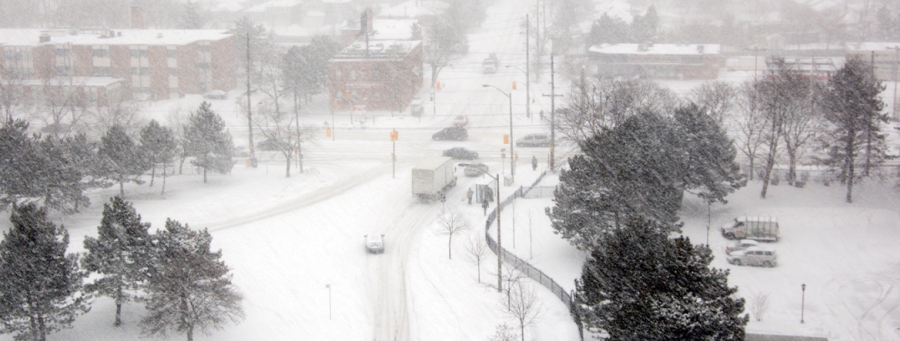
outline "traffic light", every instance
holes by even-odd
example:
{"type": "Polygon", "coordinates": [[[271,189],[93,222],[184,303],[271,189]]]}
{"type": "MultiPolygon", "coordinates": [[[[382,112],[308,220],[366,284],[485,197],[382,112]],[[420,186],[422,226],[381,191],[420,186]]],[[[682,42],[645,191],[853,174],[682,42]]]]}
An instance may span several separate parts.
{"type": "Polygon", "coordinates": [[[397,141],[398,139],[398,131],[395,130],[390,132],[390,141],[397,141]]]}
{"type": "Polygon", "coordinates": [[[503,137],[503,144],[509,144],[509,136],[508,134],[504,134],[503,137]]]}
{"type": "Polygon", "coordinates": [[[516,90],[517,86],[516,82],[514,80],[512,83],[512,90],[516,90]]]}
{"type": "Polygon", "coordinates": [[[325,129],[325,133],[326,137],[331,137],[332,135],[332,131],[330,127],[326,127],[325,129]]]}

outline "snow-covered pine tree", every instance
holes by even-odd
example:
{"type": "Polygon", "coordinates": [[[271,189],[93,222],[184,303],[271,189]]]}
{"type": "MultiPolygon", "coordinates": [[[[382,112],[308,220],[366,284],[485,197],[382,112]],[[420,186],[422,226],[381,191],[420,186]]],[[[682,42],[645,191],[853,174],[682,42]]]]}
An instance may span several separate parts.
{"type": "Polygon", "coordinates": [[[740,168],[735,159],[737,153],[734,144],[725,131],[713,117],[706,113],[705,109],[691,103],[676,110],[673,116],[679,134],[684,141],[683,145],[687,161],[682,164],[688,168],[684,170],[683,186],[687,191],[696,193],[708,203],[720,202],[727,203],[724,197],[747,184],[746,180],[740,173],[740,168]]]}
{"type": "Polygon", "coordinates": [[[99,147],[98,154],[104,174],[112,181],[119,183],[120,187],[120,195],[124,197],[124,182],[144,183],[140,178],[144,171],[150,169],[149,165],[140,154],[140,151],[121,125],[113,125],[101,139],[101,143],[99,147]]]}
{"type": "Polygon", "coordinates": [[[640,218],[633,218],[626,223],[626,228],[613,231],[600,247],[593,250],[591,259],[584,265],[581,279],[576,282],[576,294],[586,313],[584,321],[587,326],[607,331],[614,340],[744,340],[744,327],[749,319],[748,315],[740,316],[745,300],[732,296],[738,289],[727,285],[728,271],[708,268],[712,258],[710,249],[704,246],[693,246],[689,239],[682,237],[672,240],[653,222],[640,218]]]}
{"type": "Polygon", "coordinates": [[[195,158],[191,163],[203,169],[204,183],[207,183],[207,172],[212,171],[224,174],[229,173],[234,164],[232,160],[233,143],[231,135],[225,129],[225,124],[220,116],[210,109],[210,103],[203,101],[198,110],[191,114],[190,121],[185,134],[185,143],[189,154],[195,158]]]}
{"type": "Polygon", "coordinates": [[[73,139],[67,138],[62,140],[52,135],[46,135],[37,145],[44,166],[35,175],[38,179],[36,183],[41,189],[44,206],[66,213],[73,213],[77,211],[78,203],[89,203],[88,199],[83,193],[82,174],[76,163],[72,162],[66,146],[73,139]]]}
{"type": "Polygon", "coordinates": [[[41,197],[42,193],[37,183],[38,178],[36,176],[43,167],[43,159],[39,155],[35,141],[27,135],[28,123],[23,120],[6,120],[0,130],[0,208],[5,209],[11,205],[15,207],[18,202],[25,198],[41,197]]]}
{"type": "Polygon", "coordinates": [[[102,276],[85,287],[89,290],[114,299],[116,304],[115,327],[121,324],[121,306],[136,297],[132,292],[139,289],[146,279],[153,256],[153,244],[148,230],[151,224],[141,222],[141,216],[137,214],[131,203],[118,196],[111,198],[109,203],[105,203],[97,238],[89,236],[85,237],[84,246],[87,252],[82,261],[83,268],[87,271],[97,273],[102,276]]]}
{"type": "Polygon", "coordinates": [[[14,333],[16,340],[45,341],[48,334],[71,326],[75,318],[89,310],[89,297],[82,293],[82,282],[86,275],[79,268],[77,254],[66,254],[69,238],[64,226],[57,226],[47,219],[45,208],[39,207],[33,203],[26,203],[15,208],[10,218],[12,226],[0,243],[0,333],[14,333]]]}
{"type": "Polygon", "coordinates": [[[241,305],[242,296],[231,283],[231,275],[228,268],[221,259],[222,254],[221,250],[214,252],[210,250],[211,236],[207,230],[195,231],[177,221],[168,219],[164,230],[159,230],[155,236],[157,243],[157,259],[150,273],[146,306],[148,314],[142,321],[143,332],[148,335],[164,335],[169,331],[185,333],[188,341],[192,341],[195,330],[208,334],[214,329],[222,329],[227,321],[238,322],[244,317],[241,305]]]}
{"type": "Polygon", "coordinates": [[[839,180],[847,185],[846,198],[848,203],[852,202],[852,193],[854,182],[862,176],[856,170],[857,165],[862,166],[865,177],[869,169],[881,164],[885,160],[887,151],[884,134],[880,132],[880,124],[888,122],[888,115],[880,113],[884,105],[878,95],[885,87],[875,77],[869,64],[859,58],[850,58],[840,70],[829,79],[825,96],[825,119],[832,125],[825,138],[824,146],[828,152],[825,162],[837,175],[839,180]]]}
{"type": "Polygon", "coordinates": [[[151,180],[149,186],[152,187],[155,177],[155,164],[162,164],[163,168],[163,193],[165,188],[166,167],[173,159],[176,153],[177,145],[174,134],[170,128],[161,126],[156,120],[151,120],[148,125],[142,128],[140,133],[141,153],[151,165],[151,180]]]}

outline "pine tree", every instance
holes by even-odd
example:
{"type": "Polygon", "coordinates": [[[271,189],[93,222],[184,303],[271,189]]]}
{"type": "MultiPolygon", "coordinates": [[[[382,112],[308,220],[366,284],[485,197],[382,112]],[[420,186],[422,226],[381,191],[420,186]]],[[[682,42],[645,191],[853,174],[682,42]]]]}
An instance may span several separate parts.
{"type": "Polygon", "coordinates": [[[204,101],[196,112],[191,114],[190,122],[185,135],[186,148],[193,157],[192,164],[203,169],[204,184],[207,182],[207,172],[212,171],[224,174],[229,173],[233,166],[232,157],[233,144],[231,136],[225,129],[225,123],[218,114],[211,110],[209,103],[204,101]]]}
{"type": "Polygon", "coordinates": [[[76,213],[79,203],[89,203],[89,199],[83,193],[82,174],[76,163],[71,161],[66,145],[72,142],[72,138],[60,139],[52,135],[48,135],[37,145],[44,165],[35,176],[43,194],[42,198],[45,206],[66,213],[76,213]]]}
{"type": "Polygon", "coordinates": [[[141,131],[140,139],[141,145],[141,153],[151,164],[151,180],[149,186],[152,187],[155,177],[155,164],[162,164],[163,170],[163,193],[165,189],[166,166],[172,161],[176,153],[177,145],[174,134],[170,128],[160,126],[157,121],[151,120],[141,131]]]}
{"type": "Polygon", "coordinates": [[[575,282],[578,301],[586,305],[585,325],[607,331],[613,340],[729,340],[739,341],[744,339],[744,327],[750,318],[746,315],[740,316],[745,300],[733,297],[738,288],[727,286],[728,271],[708,268],[713,256],[708,246],[693,246],[688,238],[682,237],[671,240],[655,223],[637,217],[626,222],[627,228],[617,230],[599,247],[593,251],[590,260],[584,265],[581,279],[575,282]]]}
{"type": "Polygon", "coordinates": [[[176,221],[169,219],[166,223],[165,230],[161,230],[155,235],[157,243],[157,259],[150,273],[146,306],[149,315],[142,320],[142,327],[145,334],[152,335],[165,335],[169,331],[185,333],[188,341],[192,341],[195,330],[208,334],[214,329],[222,329],[227,321],[238,322],[243,318],[243,312],[240,304],[242,297],[231,283],[231,275],[228,268],[221,259],[222,254],[221,250],[214,252],[210,250],[211,236],[207,230],[195,231],[176,221]]]}
{"type": "Polygon", "coordinates": [[[63,226],[57,226],[47,219],[45,208],[40,208],[31,202],[16,208],[10,218],[13,227],[4,234],[4,238],[0,245],[0,333],[14,333],[17,340],[45,341],[48,334],[69,327],[77,316],[89,310],[89,298],[82,293],[82,282],[86,275],[78,268],[78,255],[65,253],[69,242],[69,235],[63,226]]]}
{"type": "Polygon", "coordinates": [[[694,191],[709,204],[716,202],[727,203],[724,198],[737,189],[746,185],[746,180],[740,173],[739,165],[735,162],[737,152],[733,142],[716,120],[695,104],[691,103],[676,110],[673,116],[687,156],[687,160],[681,164],[687,167],[684,171],[683,187],[689,191],[694,191]]]}
{"type": "Polygon", "coordinates": [[[120,185],[120,195],[124,197],[124,182],[133,182],[139,184],[144,183],[140,178],[144,171],[150,168],[148,163],[141,156],[140,151],[121,125],[113,125],[101,139],[101,143],[98,152],[98,156],[101,162],[103,171],[106,177],[120,185]]]}
{"type": "Polygon", "coordinates": [[[0,195],[0,208],[4,209],[11,205],[15,208],[19,201],[26,198],[34,198],[43,196],[35,174],[39,173],[44,166],[44,159],[40,157],[35,140],[27,136],[28,123],[23,120],[7,120],[0,129],[0,195]]]}
{"type": "Polygon", "coordinates": [[[825,98],[825,119],[832,125],[825,140],[825,147],[828,152],[825,164],[835,170],[839,180],[847,185],[846,198],[847,203],[852,202],[852,193],[854,182],[862,176],[869,176],[869,170],[881,164],[885,160],[887,151],[884,134],[880,132],[880,124],[888,122],[888,115],[880,113],[885,105],[878,96],[885,86],[875,78],[870,65],[859,58],[850,58],[845,64],[828,82],[825,98]],[[857,173],[856,165],[863,166],[863,174],[857,173]]]}
{"type": "Polygon", "coordinates": [[[98,237],[85,237],[84,246],[87,253],[82,260],[82,266],[86,270],[103,276],[87,286],[89,290],[114,299],[116,305],[115,326],[119,326],[121,322],[121,308],[123,304],[135,299],[135,295],[128,292],[140,289],[141,284],[145,281],[152,256],[153,245],[148,231],[150,224],[141,222],[141,216],[137,214],[131,203],[126,201],[119,196],[111,197],[109,204],[105,203],[101,223],[98,227],[98,237]]]}

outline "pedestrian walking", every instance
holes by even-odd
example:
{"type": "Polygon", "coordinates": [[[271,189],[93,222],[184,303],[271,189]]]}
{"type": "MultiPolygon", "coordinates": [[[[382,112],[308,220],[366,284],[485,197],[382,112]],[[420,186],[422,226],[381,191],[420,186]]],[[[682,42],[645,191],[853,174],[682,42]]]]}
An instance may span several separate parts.
{"type": "Polygon", "coordinates": [[[468,200],[468,204],[471,205],[474,192],[470,186],[466,194],[468,200]]]}
{"type": "Polygon", "coordinates": [[[483,200],[482,202],[482,206],[484,213],[485,217],[486,215],[486,211],[489,205],[487,200],[483,200]]]}
{"type": "Polygon", "coordinates": [[[536,170],[538,162],[536,158],[536,156],[533,156],[531,163],[532,163],[533,169],[534,170],[536,170]]]}

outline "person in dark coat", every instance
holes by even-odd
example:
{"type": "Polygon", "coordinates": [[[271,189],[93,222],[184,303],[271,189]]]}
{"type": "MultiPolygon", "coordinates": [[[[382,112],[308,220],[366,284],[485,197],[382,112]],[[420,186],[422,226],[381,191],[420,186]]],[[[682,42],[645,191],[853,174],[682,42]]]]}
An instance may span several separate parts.
{"type": "Polygon", "coordinates": [[[536,156],[533,156],[531,163],[532,163],[533,169],[534,170],[536,170],[538,162],[536,158],[536,156]]]}
{"type": "Polygon", "coordinates": [[[469,188],[466,194],[468,200],[468,204],[471,205],[474,192],[473,192],[472,188],[469,188]]]}
{"type": "Polygon", "coordinates": [[[486,211],[489,205],[487,200],[483,200],[482,202],[482,206],[484,213],[485,217],[486,215],[486,211]]]}

